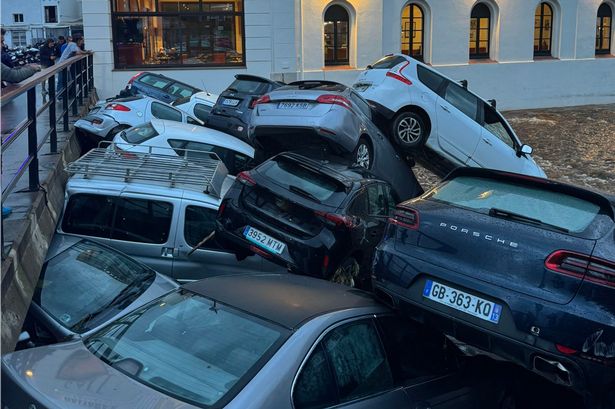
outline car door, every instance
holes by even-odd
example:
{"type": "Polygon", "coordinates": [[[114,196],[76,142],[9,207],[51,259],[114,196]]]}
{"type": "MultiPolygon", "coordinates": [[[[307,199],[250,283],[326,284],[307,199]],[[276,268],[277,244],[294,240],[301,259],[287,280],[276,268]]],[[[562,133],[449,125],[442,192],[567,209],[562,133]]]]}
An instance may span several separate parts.
{"type": "Polygon", "coordinates": [[[177,252],[174,247],[174,240],[177,223],[173,223],[179,216],[180,199],[166,197],[162,199],[154,198],[150,196],[133,193],[122,193],[116,203],[116,208],[109,245],[137,259],[162,274],[171,275],[173,259],[177,252]]]}
{"type": "Polygon", "coordinates": [[[437,98],[437,122],[438,136],[437,147],[451,160],[458,165],[462,165],[466,163],[474,152],[482,132],[482,128],[477,121],[478,117],[479,99],[461,86],[448,80],[441,97],[437,98]]]}
{"type": "Polygon", "coordinates": [[[175,238],[175,246],[177,254],[173,261],[173,269],[172,276],[180,281],[194,280],[217,275],[230,274],[261,271],[263,266],[261,257],[248,257],[241,261],[237,261],[234,253],[219,246],[215,238],[212,234],[215,230],[215,221],[218,208],[212,205],[198,204],[188,201],[182,201],[178,227],[175,238]],[[206,237],[210,239],[203,242],[206,237]]]}
{"type": "Polygon", "coordinates": [[[395,385],[392,372],[374,320],[370,318],[349,321],[328,331],[313,349],[301,368],[295,382],[292,397],[295,409],[308,409],[334,406],[342,408],[410,408],[410,402],[403,386],[395,385]]]}
{"type": "MultiPolygon", "coordinates": [[[[417,64],[417,76],[419,80],[419,84],[417,84],[417,96],[414,103],[421,106],[425,110],[432,121],[430,135],[437,135],[438,129],[437,112],[438,100],[443,91],[444,86],[448,82],[446,78],[429,69],[420,64],[417,64]]],[[[426,145],[437,144],[437,138],[435,137],[432,139],[427,139],[426,145]]]]}
{"type": "Polygon", "coordinates": [[[492,107],[481,101],[483,110],[483,116],[481,133],[481,137],[475,151],[472,155],[472,162],[477,166],[487,168],[517,172],[523,172],[526,159],[524,156],[517,156],[518,144],[508,125],[498,112],[492,107]]]}

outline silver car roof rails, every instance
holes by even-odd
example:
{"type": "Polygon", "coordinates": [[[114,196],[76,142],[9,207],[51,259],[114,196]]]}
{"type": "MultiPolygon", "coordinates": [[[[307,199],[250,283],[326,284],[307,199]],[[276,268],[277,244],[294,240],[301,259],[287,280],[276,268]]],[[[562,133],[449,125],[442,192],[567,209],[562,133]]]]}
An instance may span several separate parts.
{"type": "Polygon", "coordinates": [[[118,180],[128,183],[132,182],[169,188],[177,188],[206,193],[217,198],[221,197],[223,183],[229,171],[216,153],[211,152],[183,149],[168,149],[168,153],[152,153],[151,147],[145,152],[128,151],[135,145],[111,143],[107,148],[94,148],[77,160],[66,165],[65,169],[69,174],[80,175],[85,179],[118,180]],[[124,150],[121,145],[126,145],[124,150]]]}

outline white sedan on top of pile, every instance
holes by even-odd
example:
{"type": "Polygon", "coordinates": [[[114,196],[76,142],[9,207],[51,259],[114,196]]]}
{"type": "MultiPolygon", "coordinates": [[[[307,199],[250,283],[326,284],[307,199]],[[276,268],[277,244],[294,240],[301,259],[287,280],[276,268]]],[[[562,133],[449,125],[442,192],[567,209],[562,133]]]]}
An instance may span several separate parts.
{"type": "Polygon", "coordinates": [[[189,155],[198,155],[198,151],[215,153],[226,166],[230,175],[234,175],[253,166],[254,148],[237,138],[222,132],[197,125],[185,124],[173,121],[153,119],[149,122],[125,130],[116,134],[113,143],[122,151],[138,153],[150,152],[160,154],[175,154],[183,156],[186,151],[190,151],[189,155]]]}

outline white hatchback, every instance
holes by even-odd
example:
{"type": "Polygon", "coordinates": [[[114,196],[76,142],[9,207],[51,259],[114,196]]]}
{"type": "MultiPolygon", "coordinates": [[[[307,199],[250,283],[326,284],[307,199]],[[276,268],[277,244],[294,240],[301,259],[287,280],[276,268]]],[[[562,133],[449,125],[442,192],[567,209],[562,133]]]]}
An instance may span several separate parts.
{"type": "Polygon", "coordinates": [[[547,177],[531,156],[532,147],[522,144],[510,125],[491,103],[484,100],[456,81],[440,74],[423,63],[403,54],[391,54],[382,58],[361,73],[353,86],[391,125],[387,130],[393,141],[405,151],[411,151],[424,145],[454,166],[482,167],[542,177],[547,177]]]}
{"type": "Polygon", "coordinates": [[[181,98],[170,104],[176,107],[204,122],[206,121],[213,107],[216,103],[219,96],[215,94],[212,94],[206,91],[202,91],[194,94],[189,97],[181,98]]]}
{"type": "Polygon", "coordinates": [[[128,129],[117,134],[112,142],[123,151],[135,153],[173,154],[183,156],[187,150],[190,155],[199,155],[199,152],[214,152],[226,166],[230,175],[234,175],[253,166],[254,148],[237,138],[219,131],[196,125],[185,124],[172,121],[154,119],[149,122],[128,129]]]}

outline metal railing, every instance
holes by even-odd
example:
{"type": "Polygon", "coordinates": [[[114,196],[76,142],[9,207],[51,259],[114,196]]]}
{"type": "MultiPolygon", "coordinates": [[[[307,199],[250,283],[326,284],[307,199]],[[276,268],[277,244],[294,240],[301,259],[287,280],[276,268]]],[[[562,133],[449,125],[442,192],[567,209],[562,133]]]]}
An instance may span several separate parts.
{"type": "MultiPolygon", "coordinates": [[[[39,170],[39,152],[49,139],[51,153],[57,153],[57,124],[62,121],[63,132],[69,131],[69,113],[76,117],[78,113],[78,106],[82,106],[94,88],[93,63],[93,53],[73,57],[59,64],[54,65],[17,84],[11,84],[2,89],[0,103],[2,108],[20,96],[26,94],[27,100],[27,108],[26,119],[2,136],[1,147],[2,156],[13,143],[21,138],[27,130],[28,146],[28,154],[21,163],[17,172],[12,175],[3,175],[2,196],[1,200],[3,204],[27,170],[28,174],[28,191],[36,191],[40,189],[39,170]],[[49,99],[37,109],[36,104],[36,87],[47,82],[49,99]],[[37,129],[38,118],[48,110],[49,122],[49,129],[40,141],[37,129]],[[62,89],[56,91],[56,76],[65,84],[62,89]],[[57,116],[59,104],[62,109],[59,116],[57,116]]],[[[2,253],[4,253],[4,237],[2,237],[2,253]]]]}

